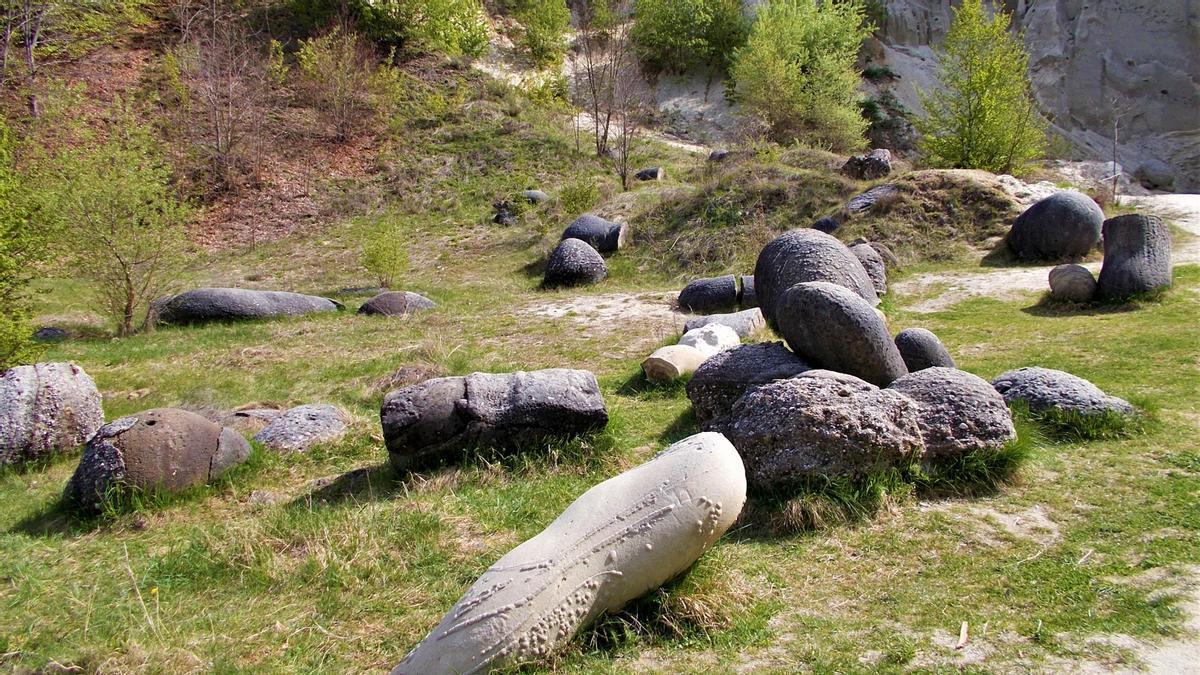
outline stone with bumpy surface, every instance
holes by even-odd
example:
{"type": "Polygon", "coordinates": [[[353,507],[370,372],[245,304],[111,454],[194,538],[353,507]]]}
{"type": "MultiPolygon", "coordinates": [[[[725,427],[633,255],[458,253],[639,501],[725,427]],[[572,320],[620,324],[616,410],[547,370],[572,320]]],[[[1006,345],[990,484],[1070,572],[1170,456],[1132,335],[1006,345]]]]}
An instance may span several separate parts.
{"type": "Polygon", "coordinates": [[[1097,203],[1086,195],[1073,191],[1060,191],[1033,204],[1016,219],[1006,239],[1008,247],[1019,258],[1029,260],[1052,260],[1077,259],[1085,256],[1099,243],[1104,215],[1097,203]]]}
{"type": "Polygon", "coordinates": [[[598,283],[607,276],[607,266],[603,258],[593,247],[580,239],[564,239],[549,256],[546,266],[543,285],[547,287],[574,286],[598,283]]]}
{"type": "Polygon", "coordinates": [[[149,410],[108,423],[99,429],[87,444],[78,467],[66,487],[65,497],[87,512],[98,512],[107,494],[128,490],[177,493],[217,478],[228,469],[245,461],[250,456],[250,446],[242,436],[231,429],[222,427],[194,413],[176,409],[163,408],[149,410]]]}
{"type": "Polygon", "coordinates": [[[614,253],[625,246],[628,230],[626,225],[609,221],[592,214],[583,214],[569,225],[564,231],[561,240],[576,239],[584,241],[601,253],[614,253]]]}
{"type": "Polygon", "coordinates": [[[861,297],[872,307],[880,303],[870,278],[860,261],[848,248],[834,237],[812,229],[799,229],[786,232],[767,244],[759,254],[755,269],[756,296],[767,323],[778,330],[776,304],[788,289],[800,282],[829,282],[848,288],[861,297]]]}
{"type": "Polygon", "coordinates": [[[1024,367],[1005,372],[994,379],[992,385],[1008,403],[1024,402],[1031,411],[1038,412],[1052,409],[1087,414],[1117,413],[1124,414],[1133,412],[1133,408],[1127,401],[1107,394],[1087,380],[1063,371],[1038,367],[1024,367]]]}
{"type": "Polygon", "coordinates": [[[845,210],[852,214],[864,212],[873,208],[880,202],[891,199],[899,194],[899,189],[896,185],[890,184],[883,184],[872,187],[865,192],[850,199],[845,206],[845,210]]]}
{"type": "Polygon", "coordinates": [[[892,168],[890,151],[886,149],[873,149],[868,154],[851,156],[843,166],[841,171],[846,175],[859,180],[872,180],[884,177],[891,173],[892,168]]]}
{"type": "Polygon", "coordinates": [[[391,463],[397,470],[405,471],[428,467],[458,458],[467,448],[483,446],[519,448],[523,445],[535,446],[550,438],[568,437],[602,429],[608,423],[608,414],[595,375],[585,370],[551,369],[538,371],[500,374],[476,373],[463,377],[438,378],[391,392],[385,397],[381,410],[381,424],[391,463]]]}
{"type": "Polygon", "coordinates": [[[840,378],[809,376],[780,380],[751,389],[735,403],[726,435],[742,455],[751,489],[762,490],[785,489],[807,478],[857,476],[873,473],[918,459],[923,451],[923,441],[918,419],[919,405],[907,396],[844,375],[840,378]]]}
{"type": "Polygon", "coordinates": [[[707,355],[692,346],[676,344],[659,348],[643,361],[641,366],[646,379],[655,382],[669,382],[694,372],[706,361],[707,355]]]}
{"type": "Polygon", "coordinates": [[[738,301],[737,281],[735,275],[726,275],[721,277],[697,279],[691,282],[681,291],[678,297],[678,303],[680,307],[688,311],[697,312],[718,312],[735,308],[738,301]]]}
{"type": "Polygon", "coordinates": [[[724,431],[729,423],[729,416],[736,401],[750,389],[776,380],[789,378],[808,370],[808,366],[780,342],[743,345],[707,359],[697,370],[687,385],[687,394],[701,428],[707,431],[724,431]]]}
{"type": "Polygon", "coordinates": [[[1017,437],[1010,412],[1003,398],[986,380],[965,371],[942,367],[932,367],[903,376],[892,383],[887,389],[907,395],[918,403],[918,420],[924,440],[925,450],[924,458],[931,461],[954,459],[975,451],[999,449],[1017,437]]]}
{"type": "Polygon", "coordinates": [[[1144,187],[1150,189],[1170,190],[1174,188],[1175,177],[1172,167],[1159,159],[1150,159],[1140,164],[1134,172],[1134,178],[1144,187]]]}
{"type": "Polygon", "coordinates": [[[859,259],[872,283],[877,295],[881,296],[887,294],[887,273],[885,261],[876,249],[867,243],[848,246],[849,250],[859,259]]]}
{"type": "Polygon", "coordinates": [[[486,672],[542,661],[569,641],[581,627],[647,593],[688,569],[736,520],[746,499],[746,474],[737,451],[720,434],[703,433],[682,440],[645,463],[593,487],[578,498],[544,530],[497,560],[475,583],[421,643],[392,671],[392,675],[428,675],[486,672]]]}
{"type": "Polygon", "coordinates": [[[233,288],[201,288],[156,301],[158,322],[170,324],[193,324],[213,321],[246,320],[305,315],[310,313],[338,311],[341,307],[329,298],[279,291],[267,291],[233,288]]]}
{"type": "Polygon", "coordinates": [[[284,453],[303,452],[317,444],[335,442],[344,436],[348,428],[349,417],[344,410],[329,404],[309,404],[292,408],[271,420],[269,424],[254,436],[254,440],[259,442],[269,449],[284,453]]]}
{"type": "Polygon", "coordinates": [[[0,466],[19,464],[78,449],[104,422],[101,396],[90,376],[79,366],[73,363],[42,363],[9,369],[0,376],[0,466]]]}
{"type": "Polygon", "coordinates": [[[682,335],[678,344],[695,348],[707,358],[740,345],[740,339],[737,333],[731,327],[718,323],[713,323],[688,331],[682,335]]]}
{"type": "Polygon", "coordinates": [[[366,315],[404,316],[420,311],[434,308],[436,304],[431,300],[417,293],[406,291],[389,291],[377,295],[360,306],[358,313],[366,315]]]}
{"type": "Polygon", "coordinates": [[[758,302],[755,289],[754,275],[744,275],[740,277],[740,288],[738,302],[740,307],[744,310],[758,308],[758,302]]]}
{"type": "Polygon", "coordinates": [[[939,338],[929,330],[921,328],[909,328],[897,334],[894,341],[907,369],[910,373],[934,367],[956,368],[955,361],[939,338]]]}
{"type": "Polygon", "coordinates": [[[1098,280],[1097,293],[1100,298],[1111,300],[1123,300],[1138,294],[1152,292],[1169,287],[1172,282],[1170,235],[1164,222],[1157,216],[1133,214],[1114,217],[1103,224],[1104,258],[1098,280]]]}
{"type": "Polygon", "coordinates": [[[883,387],[907,372],[907,368],[884,322],[871,305],[846,287],[826,282],[798,283],[787,290],[778,306],[779,331],[795,353],[813,366],[850,374],[883,387]]]}
{"type": "Polygon", "coordinates": [[[745,339],[765,327],[765,321],[759,309],[755,308],[733,313],[716,314],[689,319],[685,324],[684,333],[712,324],[719,324],[731,328],[740,338],[745,339]]]}
{"type": "Polygon", "coordinates": [[[1051,298],[1063,302],[1086,303],[1091,302],[1096,292],[1097,282],[1091,271],[1081,265],[1073,264],[1066,264],[1053,267],[1048,276],[1051,298]]]}

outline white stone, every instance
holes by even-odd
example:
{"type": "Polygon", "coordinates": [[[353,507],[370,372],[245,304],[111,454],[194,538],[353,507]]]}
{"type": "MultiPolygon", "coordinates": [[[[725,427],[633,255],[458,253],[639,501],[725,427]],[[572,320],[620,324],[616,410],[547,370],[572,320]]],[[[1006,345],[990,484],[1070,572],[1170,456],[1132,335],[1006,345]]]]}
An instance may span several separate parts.
{"type": "Polygon", "coordinates": [[[659,348],[642,362],[642,369],[647,379],[656,382],[666,382],[674,380],[696,371],[707,358],[705,354],[691,346],[677,344],[659,348]]]}
{"type": "Polygon", "coordinates": [[[737,332],[731,327],[716,323],[711,323],[704,326],[686,332],[680,339],[678,344],[692,347],[704,354],[706,358],[726,350],[739,346],[741,342],[737,332]]]}

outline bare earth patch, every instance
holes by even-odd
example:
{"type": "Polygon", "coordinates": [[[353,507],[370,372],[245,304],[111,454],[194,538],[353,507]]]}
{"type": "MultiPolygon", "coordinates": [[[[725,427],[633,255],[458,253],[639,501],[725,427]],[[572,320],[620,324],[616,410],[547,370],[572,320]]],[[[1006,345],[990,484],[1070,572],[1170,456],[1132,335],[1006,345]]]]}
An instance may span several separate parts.
{"type": "Polygon", "coordinates": [[[628,337],[634,331],[643,336],[653,336],[657,341],[679,332],[688,315],[678,310],[674,303],[674,293],[649,292],[645,293],[619,293],[599,295],[586,295],[534,302],[519,308],[517,315],[540,318],[588,329],[595,334],[620,333],[628,337]]]}

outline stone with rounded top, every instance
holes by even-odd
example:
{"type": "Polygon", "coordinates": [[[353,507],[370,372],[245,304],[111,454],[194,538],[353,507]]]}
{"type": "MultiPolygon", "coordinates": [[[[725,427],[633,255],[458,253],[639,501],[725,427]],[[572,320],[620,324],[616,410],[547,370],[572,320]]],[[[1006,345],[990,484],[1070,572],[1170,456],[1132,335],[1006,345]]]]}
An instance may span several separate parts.
{"type": "Polygon", "coordinates": [[[720,312],[735,308],[738,302],[737,281],[735,275],[725,275],[720,277],[696,279],[686,285],[677,298],[679,306],[685,310],[693,312],[720,312]]]}
{"type": "Polygon", "coordinates": [[[933,367],[956,368],[955,361],[939,338],[929,330],[922,328],[909,328],[897,334],[894,341],[909,373],[933,367]]]}
{"type": "Polygon", "coordinates": [[[706,360],[696,371],[687,384],[687,394],[701,428],[707,431],[723,431],[729,422],[729,416],[736,401],[750,389],[776,380],[789,378],[808,370],[808,366],[781,342],[742,345],[716,355],[706,360]]]}
{"type": "Polygon", "coordinates": [[[563,239],[550,255],[547,261],[543,285],[549,288],[595,284],[607,277],[607,266],[602,256],[590,245],[579,239],[563,239]]]}
{"type": "Polygon", "coordinates": [[[560,239],[578,239],[587,243],[601,253],[613,253],[624,247],[628,232],[627,225],[609,221],[593,214],[588,213],[582,215],[570,224],[564,231],[560,239]]]}
{"type": "Polygon", "coordinates": [[[828,282],[848,288],[873,307],[880,303],[873,284],[860,261],[847,247],[834,237],[813,229],[798,229],[786,232],[767,244],[759,254],[755,269],[755,289],[759,305],[768,324],[778,329],[776,306],[786,291],[798,282],[828,282]]]}
{"type": "Polygon", "coordinates": [[[645,378],[653,382],[670,382],[689,374],[694,373],[707,358],[705,354],[694,347],[687,345],[675,344],[659,348],[643,361],[641,365],[645,378]]]}
{"type": "Polygon", "coordinates": [[[1104,257],[1097,284],[1097,296],[1107,300],[1125,300],[1137,295],[1153,292],[1169,287],[1172,283],[1171,242],[1168,230],[1161,218],[1151,215],[1129,214],[1108,219],[1103,225],[1104,247],[1104,257]]]}
{"type": "Polygon", "coordinates": [[[1023,401],[1031,411],[1039,412],[1051,409],[1074,412],[1085,415],[1111,413],[1127,414],[1133,412],[1133,406],[1124,400],[1107,394],[1088,380],[1060,370],[1037,367],[1022,367],[1003,373],[995,378],[991,383],[1009,404],[1023,401]]]}
{"type": "Polygon", "coordinates": [[[104,423],[101,395],[91,377],[79,365],[69,362],[54,362],[15,367],[0,374],[0,466],[20,464],[76,450],[104,423]]]}
{"type": "Polygon", "coordinates": [[[272,419],[262,430],[255,434],[254,440],[261,443],[269,449],[283,453],[304,452],[318,444],[331,443],[341,439],[347,433],[350,417],[344,410],[331,404],[306,404],[289,409],[272,419]]]}
{"type": "Polygon", "coordinates": [[[158,322],[169,324],[193,324],[215,321],[248,320],[295,316],[319,312],[338,311],[342,306],[328,298],[281,291],[269,291],[234,288],[201,288],[154,301],[158,322]]]}
{"type": "Polygon", "coordinates": [[[1096,292],[1097,282],[1091,271],[1079,264],[1063,264],[1055,267],[1049,272],[1048,279],[1051,297],[1061,302],[1086,303],[1091,302],[1096,292]]]}
{"type": "Polygon", "coordinates": [[[361,305],[358,314],[371,315],[398,316],[406,316],[421,311],[434,308],[436,304],[431,300],[417,293],[408,291],[386,291],[375,296],[361,305]]]}
{"type": "Polygon", "coordinates": [[[887,389],[907,395],[919,404],[918,420],[924,440],[925,450],[924,459],[929,461],[952,460],[975,451],[999,449],[1017,437],[1010,412],[1003,398],[986,380],[967,372],[953,368],[935,366],[911,373],[895,380],[887,389]]]}
{"type": "Polygon", "coordinates": [[[734,329],[721,323],[712,323],[687,331],[680,339],[678,344],[692,347],[698,350],[707,358],[740,345],[740,338],[734,329]]]}
{"type": "Polygon", "coordinates": [[[1031,205],[1015,221],[1006,239],[1007,246],[1020,259],[1057,261],[1083,258],[1099,243],[1104,216],[1103,212],[1093,199],[1080,192],[1066,190],[1055,193],[1031,205]]]}

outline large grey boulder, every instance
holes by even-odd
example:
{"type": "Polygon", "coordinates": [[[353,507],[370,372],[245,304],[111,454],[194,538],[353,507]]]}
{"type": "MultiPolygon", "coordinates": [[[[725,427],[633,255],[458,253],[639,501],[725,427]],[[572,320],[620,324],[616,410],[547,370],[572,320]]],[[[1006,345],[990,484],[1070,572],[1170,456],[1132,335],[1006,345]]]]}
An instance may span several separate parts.
{"type": "Polygon", "coordinates": [[[850,374],[879,386],[885,386],[908,370],[883,320],[866,300],[845,287],[825,282],[808,282],[794,285],[786,291],[777,306],[779,331],[795,353],[811,365],[850,374]]]}
{"type": "Polygon", "coordinates": [[[827,282],[844,286],[862,297],[873,308],[879,301],[870,278],[860,261],[845,245],[830,235],[811,229],[798,229],[786,232],[766,245],[758,257],[755,269],[755,289],[759,305],[768,324],[777,329],[776,305],[787,289],[801,282],[827,282]]]}
{"type": "Polygon", "coordinates": [[[561,239],[579,239],[589,244],[600,253],[614,253],[625,245],[628,231],[627,225],[609,221],[592,214],[583,214],[569,225],[562,234],[561,239]]]}
{"type": "Polygon", "coordinates": [[[1159,217],[1136,214],[1129,214],[1108,219],[1103,225],[1104,247],[1104,258],[1099,276],[1097,290],[1099,297],[1111,300],[1127,299],[1132,296],[1169,287],[1172,283],[1171,254],[1171,242],[1167,227],[1159,217]]]}
{"type": "Polygon", "coordinates": [[[907,395],[919,404],[918,419],[925,445],[925,459],[932,461],[956,458],[973,451],[998,449],[1017,437],[1010,411],[1001,395],[986,380],[965,371],[942,367],[932,367],[897,378],[887,389],[907,395]]]}
{"type": "Polygon", "coordinates": [[[755,287],[754,275],[743,275],[740,277],[739,306],[743,309],[748,309],[759,308],[755,287]]]}
{"type": "Polygon", "coordinates": [[[1007,245],[1018,258],[1029,260],[1047,260],[1051,261],[1083,258],[1100,242],[1104,214],[1096,202],[1086,195],[1073,191],[1059,191],[1033,204],[1017,217],[1007,237],[1007,245]]]}
{"type": "Polygon", "coordinates": [[[421,311],[434,308],[436,304],[431,300],[415,292],[403,291],[389,291],[378,294],[360,306],[358,313],[366,315],[405,316],[421,311]]]}
{"type": "Polygon", "coordinates": [[[737,308],[738,298],[737,281],[735,275],[726,275],[721,277],[697,279],[691,282],[681,291],[678,297],[679,306],[687,311],[696,312],[719,312],[737,308]]]}
{"type": "Polygon", "coordinates": [[[177,493],[215,479],[228,469],[245,461],[250,456],[250,446],[241,435],[188,411],[165,408],[149,410],[116,420],[101,427],[89,441],[76,470],[66,486],[65,497],[85,511],[94,513],[100,510],[107,494],[131,490],[177,493]]]}
{"type": "Polygon", "coordinates": [[[579,497],[543,531],[497,560],[472,586],[421,643],[392,671],[392,675],[431,675],[509,671],[522,664],[540,663],[571,639],[578,630],[606,612],[613,612],[685,571],[736,521],[746,498],[746,474],[737,451],[719,434],[701,433],[674,444],[648,462],[597,485],[579,497]]]}
{"type": "Polygon", "coordinates": [[[860,262],[868,275],[877,295],[881,296],[887,294],[887,269],[885,261],[878,251],[868,243],[861,243],[848,246],[850,250],[860,262]]]}
{"type": "Polygon", "coordinates": [[[1048,281],[1050,288],[1050,294],[1053,299],[1063,302],[1086,303],[1091,302],[1096,292],[1097,282],[1091,271],[1079,264],[1064,264],[1053,267],[1048,276],[1048,281]]]}
{"type": "Polygon", "coordinates": [[[595,375],[583,370],[552,369],[501,374],[477,373],[463,377],[438,378],[388,393],[380,410],[384,438],[392,465],[398,470],[405,471],[432,466],[455,458],[471,447],[486,446],[513,448],[537,445],[549,438],[571,436],[598,430],[607,425],[608,415],[595,375]]]}
{"type": "Polygon", "coordinates": [[[258,319],[302,315],[311,313],[336,311],[341,308],[337,303],[327,298],[280,291],[267,291],[233,288],[201,288],[182,293],[162,301],[158,308],[158,321],[169,324],[190,324],[216,321],[258,319]]]}
{"type": "Polygon", "coordinates": [[[741,345],[707,359],[696,371],[686,386],[687,394],[701,428],[707,431],[723,431],[730,422],[729,417],[735,403],[751,388],[777,380],[789,378],[808,370],[808,366],[780,342],[741,345]]]}
{"type": "Polygon", "coordinates": [[[4,371],[0,378],[0,466],[19,464],[74,450],[84,443],[104,422],[101,396],[90,376],[79,366],[73,363],[42,363],[29,366],[20,366],[4,371]]]}
{"type": "Polygon", "coordinates": [[[602,256],[590,245],[579,239],[563,239],[549,256],[546,266],[543,284],[547,287],[574,286],[598,283],[607,276],[607,266],[602,256]]]}
{"type": "Polygon", "coordinates": [[[955,368],[956,364],[947,349],[936,335],[927,329],[919,328],[909,328],[897,334],[894,341],[907,369],[910,373],[933,367],[955,368]]]}
{"type": "Polygon", "coordinates": [[[1024,367],[1005,372],[995,378],[991,383],[1008,403],[1024,402],[1031,411],[1038,412],[1051,409],[1074,412],[1087,415],[1112,412],[1124,414],[1133,412],[1133,408],[1127,401],[1107,394],[1087,380],[1063,371],[1038,367],[1024,367]]]}
{"type": "Polygon", "coordinates": [[[292,408],[275,417],[260,431],[254,436],[254,440],[259,442],[269,449],[284,453],[303,452],[317,444],[334,442],[341,439],[346,433],[350,419],[347,413],[339,407],[328,404],[308,404],[292,408]]]}
{"type": "Polygon", "coordinates": [[[923,441],[918,419],[919,405],[907,396],[843,375],[839,378],[803,376],[780,380],[751,389],[735,403],[731,416],[732,424],[724,433],[743,456],[750,488],[761,490],[786,488],[807,478],[853,476],[868,474],[916,460],[922,453],[923,441]]]}
{"type": "Polygon", "coordinates": [[[732,329],[740,338],[745,339],[765,327],[765,321],[759,308],[755,308],[733,313],[715,314],[692,318],[685,322],[684,333],[712,324],[723,325],[732,329]]]}
{"type": "Polygon", "coordinates": [[[1161,160],[1155,159],[1149,159],[1138,166],[1134,173],[1134,177],[1144,188],[1170,191],[1174,188],[1175,174],[1171,166],[1161,160]]]}
{"type": "Polygon", "coordinates": [[[864,155],[851,156],[843,166],[841,171],[846,175],[859,180],[873,180],[887,176],[892,170],[890,150],[880,148],[874,149],[864,155]]]}

